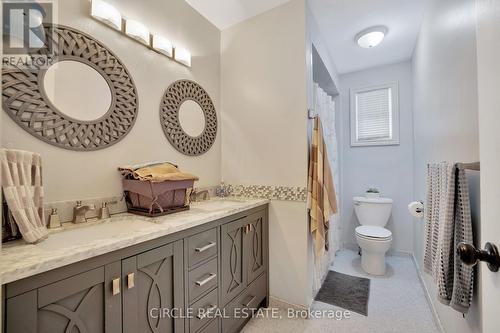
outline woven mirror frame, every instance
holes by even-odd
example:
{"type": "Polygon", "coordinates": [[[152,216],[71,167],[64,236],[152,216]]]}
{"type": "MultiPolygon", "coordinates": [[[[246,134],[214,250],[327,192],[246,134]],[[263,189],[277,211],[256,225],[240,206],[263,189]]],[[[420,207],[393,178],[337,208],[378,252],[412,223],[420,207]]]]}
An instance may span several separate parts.
{"type": "Polygon", "coordinates": [[[195,82],[188,80],[179,80],[170,85],[167,89],[161,102],[160,109],[160,119],[163,130],[168,140],[177,150],[183,154],[191,156],[197,156],[206,153],[212,146],[215,141],[217,134],[217,114],[213,103],[210,97],[204,89],[195,82]],[[179,111],[182,104],[187,100],[191,100],[197,103],[203,111],[205,121],[205,125],[201,134],[195,137],[188,135],[183,129],[180,123],[179,116],[179,111]]]}
{"type": "MultiPolygon", "coordinates": [[[[55,107],[48,97],[44,87],[44,79],[47,68],[30,67],[29,69],[24,68],[6,67],[2,68],[2,102],[4,111],[23,129],[37,138],[55,146],[66,149],[80,151],[92,151],[106,148],[118,142],[128,134],[136,121],[138,110],[138,93],[132,78],[125,66],[116,55],[100,42],[85,33],[70,27],[59,25],[44,25],[47,41],[53,45],[53,51],[54,63],[67,60],[78,61],[91,67],[103,77],[109,86],[111,94],[111,105],[105,114],[97,119],[88,121],[74,119],[55,107]]],[[[47,51],[39,51],[32,56],[45,56],[47,51]]]]}

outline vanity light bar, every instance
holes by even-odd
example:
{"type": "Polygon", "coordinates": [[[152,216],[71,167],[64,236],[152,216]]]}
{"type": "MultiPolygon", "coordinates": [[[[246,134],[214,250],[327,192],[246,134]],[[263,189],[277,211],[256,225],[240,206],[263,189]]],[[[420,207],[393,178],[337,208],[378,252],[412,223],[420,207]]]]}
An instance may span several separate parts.
{"type": "Polygon", "coordinates": [[[167,56],[172,58],[173,56],[173,46],[170,40],[158,35],[154,35],[153,34],[151,47],[155,50],[167,56]]]}
{"type": "Polygon", "coordinates": [[[133,20],[126,20],[125,25],[125,34],[135,39],[144,44],[149,45],[150,43],[150,33],[147,27],[141,23],[137,21],[133,20]]]}
{"type": "Polygon", "coordinates": [[[109,4],[101,0],[91,0],[91,16],[104,23],[118,30],[122,31],[122,17],[120,12],[116,8],[109,4]]]}
{"type": "Polygon", "coordinates": [[[151,35],[149,29],[141,23],[135,20],[127,20],[123,19],[121,14],[116,8],[102,0],[91,0],[91,16],[97,20],[102,22],[108,25],[145,45],[149,48],[168,57],[175,59],[178,62],[188,67],[191,67],[191,54],[187,49],[179,47],[174,48],[174,47],[171,41],[159,35],[151,35]]]}
{"type": "Polygon", "coordinates": [[[178,62],[186,66],[191,67],[191,55],[189,51],[185,49],[180,47],[176,47],[174,51],[174,59],[178,62]]]}

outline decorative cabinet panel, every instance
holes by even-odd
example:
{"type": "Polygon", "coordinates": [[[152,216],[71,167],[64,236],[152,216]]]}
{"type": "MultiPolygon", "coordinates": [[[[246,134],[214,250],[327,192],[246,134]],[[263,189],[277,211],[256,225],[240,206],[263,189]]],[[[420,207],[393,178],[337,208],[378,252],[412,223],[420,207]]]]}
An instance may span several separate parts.
{"type": "Polygon", "coordinates": [[[181,240],[121,261],[122,263],[123,297],[123,333],[154,333],[183,332],[184,324],[182,317],[174,319],[170,314],[180,315],[178,310],[184,308],[183,283],[183,244],[181,240]]]}
{"type": "Polygon", "coordinates": [[[245,248],[245,229],[248,224],[246,219],[244,218],[239,220],[226,224],[221,227],[221,259],[222,265],[221,269],[222,297],[222,303],[226,304],[242,291],[243,291],[247,284],[247,273],[246,266],[244,262],[245,258],[244,254],[245,248]]]}
{"type": "Polygon", "coordinates": [[[266,271],[267,249],[264,247],[267,246],[267,222],[264,215],[260,213],[247,216],[248,226],[246,231],[245,240],[246,242],[244,252],[246,259],[247,273],[248,283],[250,283],[266,271]]]}
{"type": "Polygon", "coordinates": [[[6,300],[6,332],[41,333],[59,333],[75,332],[84,333],[121,332],[121,296],[116,290],[113,296],[113,281],[119,281],[121,269],[119,261],[45,286],[21,295],[6,300]]]}
{"type": "Polygon", "coordinates": [[[221,247],[222,265],[221,269],[222,279],[222,303],[225,305],[239,294],[253,281],[261,275],[267,270],[268,244],[268,227],[267,216],[263,211],[250,215],[240,220],[228,223],[221,227],[221,247]]]}

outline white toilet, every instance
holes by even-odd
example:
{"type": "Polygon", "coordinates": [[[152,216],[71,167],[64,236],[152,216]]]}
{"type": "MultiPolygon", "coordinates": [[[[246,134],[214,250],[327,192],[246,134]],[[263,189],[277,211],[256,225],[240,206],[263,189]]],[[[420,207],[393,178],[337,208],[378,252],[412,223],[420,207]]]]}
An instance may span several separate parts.
{"type": "Polygon", "coordinates": [[[358,226],[355,231],[357,243],[362,250],[361,259],[362,268],[366,272],[373,275],[384,275],[386,270],[385,259],[385,254],[388,250],[392,242],[392,235],[391,231],[385,228],[391,213],[393,200],[388,198],[376,198],[354,197],[354,210],[361,226],[358,226]]]}

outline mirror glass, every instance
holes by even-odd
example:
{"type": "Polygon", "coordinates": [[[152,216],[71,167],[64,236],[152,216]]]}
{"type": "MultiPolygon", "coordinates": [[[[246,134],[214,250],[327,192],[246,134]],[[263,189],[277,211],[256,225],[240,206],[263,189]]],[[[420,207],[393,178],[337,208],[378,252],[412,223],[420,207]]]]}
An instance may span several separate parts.
{"type": "Polygon", "coordinates": [[[182,103],[179,109],[178,114],[180,124],[185,133],[192,137],[196,137],[202,134],[205,127],[205,118],[204,113],[202,109],[199,104],[192,100],[187,100],[182,103]]]}
{"type": "Polygon", "coordinates": [[[111,91],[107,82],[101,74],[91,67],[78,61],[66,60],[54,64],[46,71],[44,79],[44,89],[48,97],[54,106],[60,111],[68,116],[81,121],[90,121],[95,120],[106,114],[111,105],[112,99],[111,91]]]}

